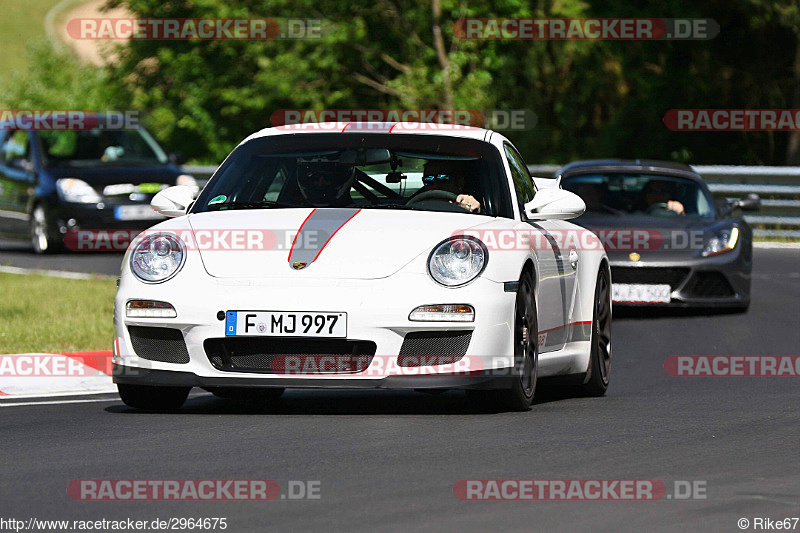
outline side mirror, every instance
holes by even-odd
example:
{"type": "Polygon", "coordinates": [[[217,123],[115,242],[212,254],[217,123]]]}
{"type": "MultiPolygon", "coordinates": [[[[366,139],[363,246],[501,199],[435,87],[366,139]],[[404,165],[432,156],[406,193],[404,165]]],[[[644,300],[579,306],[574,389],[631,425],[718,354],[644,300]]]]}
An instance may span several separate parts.
{"type": "Polygon", "coordinates": [[[540,189],[531,201],[527,203],[523,206],[527,218],[531,220],[544,220],[551,219],[566,220],[578,217],[585,212],[586,206],[583,200],[577,195],[569,191],[558,188],[550,188],[548,189],[540,189]]]}
{"type": "Polygon", "coordinates": [[[171,217],[176,217],[185,215],[194,199],[194,194],[195,190],[192,187],[184,185],[179,185],[165,189],[154,196],[150,204],[154,211],[164,216],[171,217]]]}
{"type": "Polygon", "coordinates": [[[761,201],[760,196],[754,193],[750,193],[744,197],[733,202],[732,208],[738,208],[744,211],[758,211],[761,206],[761,201]]]}

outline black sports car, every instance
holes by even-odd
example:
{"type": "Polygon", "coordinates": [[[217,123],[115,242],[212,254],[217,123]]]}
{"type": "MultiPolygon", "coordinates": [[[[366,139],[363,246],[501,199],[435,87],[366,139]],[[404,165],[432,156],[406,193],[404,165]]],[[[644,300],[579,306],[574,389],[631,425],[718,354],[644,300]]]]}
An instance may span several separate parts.
{"type": "Polygon", "coordinates": [[[555,174],[563,188],[582,196],[587,206],[586,213],[573,222],[597,233],[605,245],[611,263],[614,303],[625,305],[659,305],[681,307],[731,307],[745,310],[749,307],[752,263],[752,229],[742,217],[742,210],[759,210],[760,200],[756,194],[734,201],[715,201],[703,179],[687,165],[656,161],[601,160],[572,162],[555,174]]]}

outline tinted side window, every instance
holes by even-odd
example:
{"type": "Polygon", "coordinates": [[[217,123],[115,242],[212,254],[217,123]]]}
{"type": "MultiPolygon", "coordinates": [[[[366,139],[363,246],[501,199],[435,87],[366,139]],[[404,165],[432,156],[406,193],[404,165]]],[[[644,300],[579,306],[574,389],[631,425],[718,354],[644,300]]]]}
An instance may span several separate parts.
{"type": "Polygon", "coordinates": [[[535,187],[528,171],[521,157],[510,145],[505,144],[504,147],[520,206],[520,210],[522,213],[522,206],[534,198],[536,191],[535,187]]]}

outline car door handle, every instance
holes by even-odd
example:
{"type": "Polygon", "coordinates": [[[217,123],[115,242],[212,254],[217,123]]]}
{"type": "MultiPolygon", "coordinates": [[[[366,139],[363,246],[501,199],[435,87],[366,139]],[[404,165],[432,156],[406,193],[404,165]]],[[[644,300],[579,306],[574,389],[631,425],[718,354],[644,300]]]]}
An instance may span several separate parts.
{"type": "Polygon", "coordinates": [[[570,250],[569,255],[569,261],[573,268],[574,269],[576,269],[579,258],[579,256],[576,250],[570,250]]]}

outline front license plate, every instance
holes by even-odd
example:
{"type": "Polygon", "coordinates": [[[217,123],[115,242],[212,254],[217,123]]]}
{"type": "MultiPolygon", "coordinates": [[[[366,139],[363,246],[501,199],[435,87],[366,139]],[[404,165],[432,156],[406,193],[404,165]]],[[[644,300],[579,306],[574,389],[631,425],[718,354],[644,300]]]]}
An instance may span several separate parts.
{"type": "Polygon", "coordinates": [[[148,205],[128,205],[124,206],[115,206],[114,215],[116,220],[158,220],[166,218],[157,213],[148,205]]]}
{"type": "Polygon", "coordinates": [[[346,338],[347,334],[347,314],[343,312],[332,312],[328,313],[314,312],[247,311],[227,311],[226,316],[226,336],[265,336],[346,338]]]}
{"type": "Polygon", "coordinates": [[[612,301],[622,303],[669,303],[671,300],[671,287],[667,284],[620,284],[614,283],[612,286],[612,301]]]}

